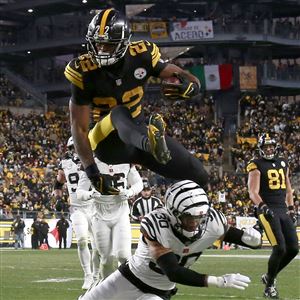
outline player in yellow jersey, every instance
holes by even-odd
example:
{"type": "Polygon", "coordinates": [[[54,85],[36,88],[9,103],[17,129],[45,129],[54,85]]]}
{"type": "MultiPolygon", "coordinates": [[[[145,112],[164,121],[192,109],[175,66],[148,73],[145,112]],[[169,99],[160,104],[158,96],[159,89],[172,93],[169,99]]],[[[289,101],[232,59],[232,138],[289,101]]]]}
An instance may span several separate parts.
{"type": "Polygon", "coordinates": [[[248,185],[250,198],[257,207],[258,217],[262,225],[272,247],[272,253],[269,259],[268,266],[268,272],[262,276],[262,281],[265,285],[264,296],[267,298],[276,299],[280,298],[276,286],[276,278],[279,272],[286,267],[299,252],[297,235],[294,225],[295,220],[294,205],[293,201],[291,183],[290,184],[288,162],[282,157],[277,157],[277,152],[278,148],[275,139],[271,138],[269,134],[264,134],[259,138],[258,145],[258,149],[260,154],[260,158],[251,160],[247,166],[248,178],[248,185]]]}
{"type": "Polygon", "coordinates": [[[184,148],[181,144],[171,137],[165,135],[165,122],[159,114],[152,115],[147,128],[143,113],[142,104],[144,93],[144,86],[150,76],[155,76],[164,79],[176,76],[179,82],[167,90],[168,96],[178,99],[188,99],[200,93],[200,81],[191,74],[172,64],[164,63],[160,58],[160,52],[157,46],[153,43],[143,40],[136,42],[130,42],[131,34],[127,20],[115,9],[105,9],[96,14],[89,25],[86,37],[88,44],[88,53],[72,60],[65,69],[65,76],[71,83],[72,96],[70,102],[71,129],[76,150],[88,176],[95,188],[103,194],[117,194],[118,190],[111,186],[111,179],[107,176],[101,174],[96,165],[93,156],[93,152],[102,161],[109,164],[131,163],[140,164],[165,177],[177,179],[190,179],[203,186],[207,183],[208,176],[201,162],[184,148]]]}

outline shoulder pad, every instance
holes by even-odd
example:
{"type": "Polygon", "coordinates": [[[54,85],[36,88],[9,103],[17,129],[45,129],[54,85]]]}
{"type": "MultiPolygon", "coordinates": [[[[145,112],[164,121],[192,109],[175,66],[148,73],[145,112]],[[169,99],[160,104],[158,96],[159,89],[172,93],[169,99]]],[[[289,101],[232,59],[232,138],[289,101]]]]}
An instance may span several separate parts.
{"type": "Polygon", "coordinates": [[[171,227],[169,218],[168,214],[165,213],[164,209],[156,209],[148,214],[143,218],[141,222],[141,226],[145,232],[146,232],[149,239],[155,241],[156,241],[165,246],[167,247],[169,246],[165,245],[168,241],[168,231],[169,233],[171,227]]]}
{"type": "Polygon", "coordinates": [[[211,219],[212,221],[216,221],[218,224],[219,225],[227,226],[227,219],[224,214],[220,211],[217,210],[213,208],[211,208],[210,211],[211,219]]]}
{"type": "Polygon", "coordinates": [[[253,160],[251,160],[247,165],[246,169],[247,173],[248,173],[258,168],[256,162],[253,160]]]}
{"type": "Polygon", "coordinates": [[[141,41],[132,42],[129,46],[129,52],[131,56],[144,55],[146,56],[148,54],[149,57],[151,57],[152,67],[154,68],[159,60],[161,56],[159,49],[155,43],[150,42],[146,40],[139,40],[141,41]]]}
{"type": "Polygon", "coordinates": [[[83,90],[84,88],[84,81],[83,83],[84,75],[85,73],[98,69],[98,65],[93,62],[91,58],[88,54],[86,54],[78,57],[70,61],[68,65],[66,67],[64,73],[66,78],[72,83],[78,87],[83,90]]]}

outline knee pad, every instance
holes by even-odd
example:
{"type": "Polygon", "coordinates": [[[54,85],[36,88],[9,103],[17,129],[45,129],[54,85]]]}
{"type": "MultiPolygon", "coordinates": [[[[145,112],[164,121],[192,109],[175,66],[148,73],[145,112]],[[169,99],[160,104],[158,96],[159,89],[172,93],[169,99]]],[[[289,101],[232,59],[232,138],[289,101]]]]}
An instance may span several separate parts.
{"type": "Polygon", "coordinates": [[[86,249],[84,248],[88,247],[88,239],[86,238],[80,238],[77,243],[78,248],[81,250],[86,249]]]}

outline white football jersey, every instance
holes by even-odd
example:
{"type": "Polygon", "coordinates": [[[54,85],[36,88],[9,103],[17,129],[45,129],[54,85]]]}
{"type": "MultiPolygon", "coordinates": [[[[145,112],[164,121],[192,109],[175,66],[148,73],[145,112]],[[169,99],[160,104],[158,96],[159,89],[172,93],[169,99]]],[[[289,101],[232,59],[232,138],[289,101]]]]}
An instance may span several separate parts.
{"type": "MultiPolygon", "coordinates": [[[[134,166],[129,164],[122,164],[110,165],[102,162],[95,157],[95,161],[101,174],[109,175],[113,177],[113,186],[117,188],[121,191],[129,188],[133,188],[134,195],[138,194],[142,189],[143,185],[142,180],[138,172],[134,166]]],[[[121,199],[119,195],[102,195],[100,199],[94,201],[105,204],[109,204],[120,203],[121,199]]]]}
{"type": "Polygon", "coordinates": [[[85,173],[81,168],[81,163],[79,159],[75,154],[71,156],[61,160],[59,167],[59,168],[63,170],[65,175],[67,186],[68,191],[71,205],[82,205],[81,201],[77,200],[76,191],[78,187],[78,183],[80,178],[83,173],[85,173]]]}
{"type": "MultiPolygon", "coordinates": [[[[171,226],[169,215],[165,207],[159,208],[147,214],[141,223],[141,228],[147,232],[149,239],[156,241],[162,245],[163,247],[172,249],[178,259],[180,265],[187,267],[189,267],[197,260],[204,250],[211,246],[211,245],[227,231],[227,221],[225,216],[220,212],[211,208],[210,211],[210,216],[204,233],[201,238],[194,241],[183,242],[177,234],[175,234],[171,226]]],[[[154,259],[151,258],[148,245],[141,234],[135,254],[129,259],[129,266],[134,275],[148,285],[163,290],[170,290],[175,287],[175,283],[170,281],[166,275],[164,275],[154,259]]]]}

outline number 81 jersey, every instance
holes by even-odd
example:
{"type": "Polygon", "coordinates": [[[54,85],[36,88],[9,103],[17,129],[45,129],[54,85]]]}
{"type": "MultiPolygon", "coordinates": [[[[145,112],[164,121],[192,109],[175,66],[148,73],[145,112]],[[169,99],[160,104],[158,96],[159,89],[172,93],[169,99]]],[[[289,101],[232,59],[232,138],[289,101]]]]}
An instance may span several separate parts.
{"type": "Polygon", "coordinates": [[[259,170],[260,174],[260,188],[259,193],[261,197],[266,204],[272,208],[286,208],[285,198],[286,194],[286,177],[288,166],[288,162],[284,158],[280,157],[275,159],[269,160],[263,158],[255,159],[251,160],[248,164],[246,168],[248,173],[254,170],[259,170]]]}

